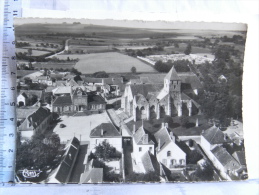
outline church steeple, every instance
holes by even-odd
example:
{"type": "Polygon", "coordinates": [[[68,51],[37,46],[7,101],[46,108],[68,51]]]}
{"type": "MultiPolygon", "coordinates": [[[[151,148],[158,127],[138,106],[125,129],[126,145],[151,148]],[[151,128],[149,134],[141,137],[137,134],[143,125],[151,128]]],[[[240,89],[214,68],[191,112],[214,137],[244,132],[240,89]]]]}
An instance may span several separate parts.
{"type": "Polygon", "coordinates": [[[180,93],[181,80],[176,71],[174,67],[174,65],[167,74],[164,79],[164,88],[167,93],[171,90],[175,91],[179,91],[180,93]]]}
{"type": "Polygon", "coordinates": [[[181,80],[176,71],[174,67],[174,65],[167,74],[164,79],[166,79],[170,81],[172,81],[181,80]]]}

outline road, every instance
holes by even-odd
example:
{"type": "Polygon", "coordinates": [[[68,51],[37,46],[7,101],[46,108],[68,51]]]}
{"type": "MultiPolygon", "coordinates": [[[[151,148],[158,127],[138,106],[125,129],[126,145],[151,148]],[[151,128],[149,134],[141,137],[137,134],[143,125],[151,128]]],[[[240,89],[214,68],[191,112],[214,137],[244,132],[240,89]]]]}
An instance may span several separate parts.
{"type": "Polygon", "coordinates": [[[64,50],[61,51],[50,56],[46,57],[46,59],[51,58],[58,55],[62,53],[66,50],[68,50],[65,48],[68,48],[68,41],[72,39],[67,39],[65,43],[65,45],[64,50]]]}

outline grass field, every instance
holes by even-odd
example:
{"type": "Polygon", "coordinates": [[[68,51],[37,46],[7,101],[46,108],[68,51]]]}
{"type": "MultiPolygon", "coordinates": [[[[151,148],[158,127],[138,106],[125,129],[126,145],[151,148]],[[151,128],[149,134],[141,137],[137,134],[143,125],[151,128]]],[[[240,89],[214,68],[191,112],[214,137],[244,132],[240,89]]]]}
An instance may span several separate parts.
{"type": "MultiPolygon", "coordinates": [[[[44,55],[49,53],[51,53],[46,51],[32,50],[32,55],[30,56],[39,56],[44,55]]],[[[28,52],[28,49],[22,48],[16,48],[16,53],[21,52],[28,52]]]]}
{"type": "Polygon", "coordinates": [[[60,63],[44,62],[38,62],[32,65],[34,66],[32,67],[37,68],[45,68],[49,69],[51,68],[55,69],[57,68],[70,69],[74,67],[75,63],[60,63]]]}
{"type": "Polygon", "coordinates": [[[131,72],[131,67],[135,66],[137,70],[137,72],[156,72],[156,70],[150,66],[139,60],[135,58],[129,56],[114,52],[110,52],[106,53],[85,54],[79,55],[58,55],[57,57],[60,59],[67,59],[67,57],[74,58],[72,59],[78,58],[79,62],[76,63],[75,68],[77,69],[84,74],[90,74],[99,71],[105,71],[109,73],[131,72]]]}

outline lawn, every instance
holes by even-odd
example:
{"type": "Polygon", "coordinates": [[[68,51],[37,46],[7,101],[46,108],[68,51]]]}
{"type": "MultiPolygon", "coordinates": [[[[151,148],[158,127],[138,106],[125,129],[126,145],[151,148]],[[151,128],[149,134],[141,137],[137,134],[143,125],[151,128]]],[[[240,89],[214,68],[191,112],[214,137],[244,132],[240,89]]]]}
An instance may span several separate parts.
{"type": "Polygon", "coordinates": [[[75,67],[76,69],[84,74],[90,74],[99,71],[105,71],[109,73],[122,73],[131,72],[131,68],[135,65],[137,72],[157,72],[154,68],[135,58],[115,52],[108,52],[106,53],[82,54],[83,55],[58,55],[57,57],[60,59],[67,59],[67,57],[74,58],[72,59],[78,58],[79,62],[76,63],[75,67]]]}

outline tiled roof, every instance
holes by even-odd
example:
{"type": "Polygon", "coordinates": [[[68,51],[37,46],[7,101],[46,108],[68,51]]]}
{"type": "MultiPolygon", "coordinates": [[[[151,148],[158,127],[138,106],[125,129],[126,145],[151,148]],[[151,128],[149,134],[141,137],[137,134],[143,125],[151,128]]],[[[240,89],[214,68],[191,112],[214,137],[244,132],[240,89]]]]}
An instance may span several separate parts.
{"type": "Polygon", "coordinates": [[[73,89],[69,86],[60,86],[58,87],[52,91],[54,95],[55,94],[68,94],[69,93],[70,94],[72,90],[73,89]]]}
{"type": "Polygon", "coordinates": [[[49,109],[44,107],[39,107],[36,111],[27,116],[27,119],[19,126],[19,130],[21,131],[26,130],[32,130],[37,128],[45,119],[51,115],[51,113],[49,109]]]}
{"type": "Polygon", "coordinates": [[[225,137],[224,133],[217,127],[215,126],[213,126],[211,127],[205,131],[202,135],[210,144],[218,144],[225,143],[229,141],[228,139],[224,139],[225,137]]]}
{"type": "Polygon", "coordinates": [[[158,92],[163,88],[163,84],[155,84],[157,85],[151,84],[134,84],[136,85],[132,84],[134,85],[130,85],[131,90],[133,95],[134,96],[138,94],[142,94],[145,97],[147,97],[147,94],[150,92],[158,92]]]}
{"type": "Polygon", "coordinates": [[[134,97],[136,97],[136,101],[137,105],[144,106],[148,104],[148,102],[145,97],[141,94],[138,94],[134,97]]]}
{"type": "Polygon", "coordinates": [[[181,80],[176,71],[174,67],[174,65],[170,70],[165,77],[165,79],[172,80],[181,80]]]}
{"type": "Polygon", "coordinates": [[[178,75],[180,78],[182,83],[189,83],[191,85],[192,89],[198,89],[202,87],[202,85],[198,77],[192,72],[188,72],[184,73],[184,72],[182,73],[178,73],[178,75]]]}
{"type": "Polygon", "coordinates": [[[138,130],[137,130],[133,136],[133,137],[135,141],[138,145],[147,144],[152,145],[155,143],[150,139],[150,135],[149,137],[148,133],[146,133],[143,127],[144,126],[140,126],[138,130]]]}
{"type": "Polygon", "coordinates": [[[106,103],[104,97],[103,99],[100,95],[96,95],[92,94],[94,95],[88,95],[88,104],[105,104],[106,103]]]}
{"type": "Polygon", "coordinates": [[[64,86],[66,86],[66,81],[60,80],[59,80],[55,82],[57,87],[64,86]]]}
{"type": "Polygon", "coordinates": [[[23,108],[18,108],[16,109],[17,119],[25,118],[30,115],[30,114],[34,112],[38,109],[40,108],[36,107],[21,107],[23,108]]]}
{"type": "Polygon", "coordinates": [[[144,168],[147,173],[150,172],[154,172],[155,170],[153,163],[153,162],[152,160],[156,158],[151,159],[150,153],[148,150],[141,158],[144,168]]]}
{"type": "Polygon", "coordinates": [[[199,104],[188,96],[184,93],[181,93],[181,99],[184,100],[192,100],[192,102],[198,109],[200,106],[200,104],[199,104]]]}
{"type": "Polygon", "coordinates": [[[80,183],[102,183],[103,181],[103,168],[92,168],[92,169],[82,174],[80,181],[80,183]]]}
{"type": "Polygon", "coordinates": [[[157,149],[161,150],[172,141],[168,132],[166,128],[167,127],[163,127],[158,131],[154,134],[154,138],[155,137],[157,143],[158,143],[160,139],[160,148],[157,149]]]}
{"type": "Polygon", "coordinates": [[[20,94],[24,94],[28,97],[32,97],[30,96],[34,95],[38,97],[40,100],[42,97],[42,91],[40,90],[20,90],[20,94]]]}
{"type": "Polygon", "coordinates": [[[68,105],[72,105],[72,103],[71,96],[60,96],[56,97],[56,98],[52,104],[54,106],[61,106],[68,105]]]}
{"type": "Polygon", "coordinates": [[[64,75],[62,74],[50,74],[50,78],[52,78],[58,80],[62,80],[64,75]]]}
{"type": "Polygon", "coordinates": [[[243,151],[237,151],[235,152],[234,152],[232,156],[238,161],[240,165],[246,165],[246,163],[245,152],[243,151]]]}
{"type": "Polygon", "coordinates": [[[65,150],[66,150],[63,156],[60,164],[50,175],[50,177],[55,177],[59,182],[63,183],[68,182],[71,171],[73,168],[75,160],[77,157],[78,152],[79,150],[80,144],[79,140],[75,137],[68,142],[64,149],[65,150]]]}
{"type": "Polygon", "coordinates": [[[91,131],[90,136],[91,137],[121,137],[120,133],[119,132],[113,124],[109,123],[103,123],[99,125],[91,131]]]}
{"type": "Polygon", "coordinates": [[[227,152],[225,148],[218,146],[217,146],[212,150],[211,151],[213,154],[223,166],[226,170],[236,170],[240,168],[240,166],[238,162],[227,152]]]}

